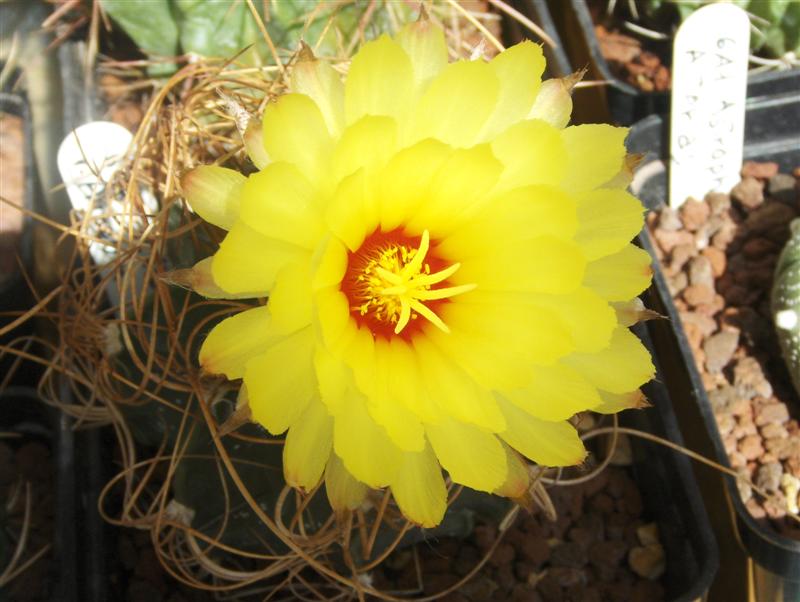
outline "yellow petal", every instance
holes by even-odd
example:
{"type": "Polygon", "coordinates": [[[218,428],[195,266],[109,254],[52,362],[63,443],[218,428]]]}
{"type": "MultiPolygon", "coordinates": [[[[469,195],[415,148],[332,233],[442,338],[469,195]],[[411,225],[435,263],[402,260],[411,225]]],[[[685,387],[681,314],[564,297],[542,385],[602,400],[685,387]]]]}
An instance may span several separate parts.
{"type": "Polygon", "coordinates": [[[504,165],[505,169],[498,185],[499,189],[505,190],[532,185],[543,185],[559,187],[564,178],[567,153],[559,130],[542,120],[527,120],[514,124],[492,141],[491,145],[493,153],[504,165]]]}
{"type": "Polygon", "coordinates": [[[256,291],[264,292],[270,290],[274,283],[278,271],[288,263],[302,258],[310,253],[294,245],[268,238],[260,234],[241,221],[237,221],[228,233],[213,258],[211,266],[213,279],[220,288],[229,293],[235,294],[256,291]]]}
{"type": "Polygon", "coordinates": [[[596,352],[608,346],[613,331],[617,325],[616,313],[609,303],[589,288],[582,287],[571,293],[562,295],[536,295],[529,298],[530,304],[534,307],[545,307],[556,313],[569,332],[574,343],[575,352],[596,352]]]}
{"type": "Polygon", "coordinates": [[[542,235],[548,235],[571,240],[578,227],[576,204],[574,200],[559,189],[543,186],[529,186],[509,191],[499,196],[482,209],[480,213],[446,237],[437,248],[437,252],[453,258],[466,256],[463,250],[468,248],[470,256],[488,252],[497,245],[497,241],[520,241],[529,240],[542,235]]]}
{"type": "Polygon", "coordinates": [[[428,192],[432,178],[439,170],[452,151],[447,145],[432,139],[426,139],[395,154],[377,178],[378,199],[380,203],[380,219],[382,229],[387,232],[394,230],[414,214],[420,205],[428,200],[428,192]]]}
{"type": "Polygon", "coordinates": [[[261,354],[282,338],[272,329],[270,311],[265,307],[259,307],[238,313],[222,321],[213,328],[201,346],[199,360],[203,370],[213,374],[223,374],[230,379],[242,378],[245,373],[245,365],[248,360],[261,354]]]}
{"type": "Polygon", "coordinates": [[[255,119],[251,119],[242,135],[245,150],[248,156],[257,169],[263,169],[269,164],[270,160],[264,145],[263,132],[262,124],[255,119]]]}
{"type": "Polygon", "coordinates": [[[567,154],[566,171],[563,178],[563,187],[569,191],[576,192],[586,191],[597,187],[614,177],[622,168],[626,152],[624,142],[629,130],[604,124],[585,124],[565,128],[562,135],[567,154]]]}
{"type": "Polygon", "coordinates": [[[589,261],[609,255],[621,250],[638,234],[642,227],[644,209],[640,201],[623,190],[599,189],[583,193],[577,196],[578,215],[580,226],[575,239],[581,246],[589,261]]]}
{"type": "Polygon", "coordinates": [[[479,288],[473,293],[463,295],[444,307],[441,316],[447,325],[454,331],[469,333],[487,341],[494,339],[502,341],[510,352],[528,361],[538,363],[551,363],[576,349],[569,331],[564,323],[554,311],[540,306],[532,308],[526,303],[517,301],[515,296],[502,293],[488,293],[479,288]]]}
{"type": "Polygon", "coordinates": [[[626,328],[618,327],[613,334],[609,347],[603,351],[591,354],[574,354],[565,359],[564,363],[577,370],[598,388],[613,393],[624,393],[637,389],[654,377],[655,370],[648,352],[638,338],[626,328]]]}
{"type": "Polygon", "coordinates": [[[587,264],[583,283],[605,299],[611,301],[623,301],[628,300],[642,292],[649,286],[652,276],[651,258],[647,252],[633,245],[627,245],[620,251],[587,264]]]}
{"type": "Polygon", "coordinates": [[[357,480],[348,472],[343,463],[335,454],[331,454],[325,473],[326,491],[329,502],[335,512],[353,511],[359,508],[363,502],[368,490],[367,486],[357,480]]]}
{"type": "Polygon", "coordinates": [[[481,291],[505,292],[521,291],[560,294],[568,293],[577,289],[583,279],[586,263],[584,255],[575,243],[547,236],[541,236],[529,241],[498,241],[494,249],[476,256],[468,249],[463,249],[461,257],[447,256],[451,260],[461,262],[461,267],[449,280],[454,285],[475,283],[481,291]]]}
{"type": "Polygon", "coordinates": [[[246,179],[243,175],[234,170],[213,165],[205,165],[194,168],[181,178],[181,187],[186,198],[193,211],[206,221],[227,230],[231,228],[239,215],[240,197],[241,191],[246,179]]]}
{"type": "Polygon", "coordinates": [[[312,259],[312,290],[316,292],[328,287],[339,285],[347,269],[348,256],[346,247],[339,240],[332,236],[328,236],[326,240],[319,246],[312,259]]]}
{"type": "Polygon", "coordinates": [[[323,403],[318,400],[312,400],[304,412],[289,430],[285,442],[283,452],[283,460],[285,480],[291,486],[301,488],[307,491],[311,490],[319,483],[326,465],[331,454],[333,431],[333,419],[328,413],[323,403]]]}
{"type": "Polygon", "coordinates": [[[333,153],[333,172],[335,180],[338,181],[363,167],[369,171],[383,165],[394,152],[396,147],[397,131],[397,122],[391,117],[366,115],[345,129],[333,153]]]}
{"type": "Polygon", "coordinates": [[[263,170],[250,176],[243,188],[241,199],[241,220],[258,232],[271,238],[313,250],[323,233],[323,223],[321,214],[316,205],[312,186],[295,165],[283,162],[276,162],[269,165],[263,170]]]}
{"type": "Polygon", "coordinates": [[[406,225],[406,233],[420,235],[426,229],[438,239],[445,236],[476,211],[487,201],[487,193],[495,184],[502,171],[502,165],[494,158],[488,145],[482,145],[467,149],[457,149],[443,162],[439,170],[433,175],[427,197],[417,209],[406,225]]]}
{"type": "Polygon", "coordinates": [[[626,393],[618,394],[610,393],[606,391],[600,391],[602,403],[592,409],[592,411],[603,414],[614,414],[629,409],[639,409],[649,407],[649,403],[645,396],[639,389],[626,393]]]}
{"type": "Polygon", "coordinates": [[[396,36],[396,40],[405,51],[411,61],[416,89],[422,88],[446,67],[448,60],[448,52],[443,30],[428,19],[422,19],[406,24],[396,36]]]}
{"type": "Polygon", "coordinates": [[[391,359],[389,342],[383,339],[376,339],[375,344],[375,373],[376,385],[375,396],[368,399],[367,407],[371,417],[380,425],[384,427],[393,443],[404,451],[419,452],[423,450],[425,445],[424,430],[419,418],[400,402],[395,392],[396,381],[405,380],[415,375],[399,372],[399,367],[391,363],[391,359]]]}
{"type": "Polygon", "coordinates": [[[502,445],[495,435],[475,426],[458,422],[450,418],[445,418],[439,425],[426,425],[426,434],[440,463],[448,472],[453,481],[480,491],[492,492],[505,482],[507,475],[506,455],[502,445]]]}
{"type": "Polygon", "coordinates": [[[248,389],[249,401],[253,419],[262,425],[273,435],[281,434],[296,422],[317,390],[312,361],[314,346],[313,332],[311,328],[305,328],[277,342],[261,354],[248,361],[245,368],[244,381],[248,389]]]}
{"type": "Polygon", "coordinates": [[[346,396],[354,384],[352,372],[347,365],[328,351],[324,345],[317,345],[314,356],[314,367],[320,393],[321,399],[331,414],[336,415],[340,413],[346,400],[346,396]]]}
{"type": "Polygon", "coordinates": [[[506,461],[508,469],[506,479],[503,484],[493,491],[494,494],[513,499],[521,499],[527,492],[530,485],[530,475],[527,462],[515,451],[505,444],[503,446],[506,453],[506,461]]]}
{"type": "Polygon", "coordinates": [[[399,118],[407,111],[413,88],[413,70],[409,57],[398,43],[385,34],[377,39],[366,43],[353,58],[345,85],[345,111],[347,124],[353,123],[365,115],[383,115],[399,118]]]}
{"type": "Polygon", "coordinates": [[[413,113],[414,119],[408,142],[412,143],[428,137],[433,137],[451,146],[466,148],[477,143],[481,132],[496,104],[498,98],[500,85],[497,77],[488,64],[478,61],[459,61],[447,65],[431,83],[421,98],[413,113]]]}
{"type": "Polygon", "coordinates": [[[198,262],[190,268],[170,271],[163,275],[163,279],[170,284],[185,287],[206,298],[219,299],[240,299],[264,296],[264,292],[246,292],[233,294],[225,291],[214,282],[212,271],[213,257],[208,257],[198,262]]]}
{"type": "Polygon", "coordinates": [[[512,390],[503,390],[503,395],[517,406],[533,416],[542,420],[553,421],[565,420],[579,412],[597,407],[601,402],[597,389],[578,371],[562,363],[546,366],[531,366],[531,380],[525,387],[512,390]]]}
{"type": "Polygon", "coordinates": [[[334,427],[334,448],[336,453],[342,460],[348,472],[360,481],[374,488],[383,487],[390,484],[396,473],[401,460],[402,452],[394,445],[383,427],[379,426],[370,416],[366,408],[363,396],[352,395],[340,414],[336,417],[334,427]]]}
{"type": "Polygon", "coordinates": [[[308,261],[288,263],[278,274],[269,298],[268,307],[272,314],[273,327],[280,333],[285,334],[293,332],[310,324],[312,319],[312,301],[310,268],[308,261]]]}
{"type": "Polygon", "coordinates": [[[510,125],[526,118],[532,107],[540,87],[545,65],[545,61],[541,47],[533,42],[526,40],[509,48],[492,59],[489,65],[500,82],[499,96],[493,114],[484,127],[482,134],[482,140],[490,139],[510,125]]]}
{"type": "Polygon", "coordinates": [[[356,251],[364,240],[366,236],[374,231],[378,224],[377,208],[374,204],[366,185],[366,175],[364,170],[359,170],[351,175],[344,178],[339,184],[328,206],[325,216],[325,220],[330,230],[352,251],[356,251]]]}
{"type": "Polygon", "coordinates": [[[344,86],[339,75],[327,62],[311,58],[311,59],[302,58],[294,64],[292,71],[291,86],[292,91],[310,97],[319,108],[324,118],[328,130],[334,137],[339,135],[344,125],[344,86]]]}
{"type": "Polygon", "coordinates": [[[422,384],[422,378],[416,354],[410,345],[400,338],[392,338],[389,343],[389,363],[401,378],[396,378],[392,384],[393,392],[397,400],[401,403],[412,413],[417,416],[425,423],[436,423],[442,418],[442,411],[422,384]]]}
{"type": "Polygon", "coordinates": [[[332,147],[332,142],[322,114],[312,99],[305,95],[290,93],[282,96],[266,107],[263,120],[263,136],[265,149],[272,161],[284,161],[293,164],[312,181],[317,182],[324,180],[332,147]]]}
{"type": "Polygon", "coordinates": [[[391,484],[392,493],[400,509],[409,520],[425,528],[433,528],[441,522],[447,507],[447,491],[439,464],[430,446],[425,444],[424,450],[417,452],[403,452],[397,472],[391,484]]]}
{"type": "Polygon", "coordinates": [[[316,316],[315,323],[319,330],[322,339],[327,347],[332,350],[336,349],[346,342],[345,338],[351,319],[349,303],[346,296],[340,291],[333,288],[328,288],[314,293],[316,316]]]}
{"type": "Polygon", "coordinates": [[[499,398],[500,406],[506,417],[508,429],[499,435],[505,442],[531,460],[543,466],[568,466],[580,464],[586,456],[585,448],[574,427],[566,421],[551,422],[537,419],[506,400],[499,398]]]}
{"type": "Polygon", "coordinates": [[[432,398],[442,410],[457,420],[478,425],[494,432],[500,431],[505,427],[502,416],[491,393],[473,381],[466,372],[455,363],[440,353],[437,347],[424,336],[416,336],[412,342],[417,355],[424,385],[432,398]]]}

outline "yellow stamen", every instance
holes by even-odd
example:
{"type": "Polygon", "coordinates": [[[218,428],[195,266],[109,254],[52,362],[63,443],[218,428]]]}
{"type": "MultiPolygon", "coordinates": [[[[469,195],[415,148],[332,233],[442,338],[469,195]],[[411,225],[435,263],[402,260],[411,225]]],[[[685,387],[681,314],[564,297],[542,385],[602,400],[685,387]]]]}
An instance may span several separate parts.
{"type": "Polygon", "coordinates": [[[421,238],[419,248],[410,249],[404,245],[394,245],[381,251],[379,255],[368,263],[357,281],[363,285],[363,303],[355,308],[362,316],[372,311],[375,317],[395,324],[394,332],[399,335],[410,321],[420,315],[445,332],[449,332],[449,328],[434,311],[422,302],[445,299],[468,292],[476,288],[476,284],[470,284],[431,290],[431,286],[444,281],[455,273],[460,267],[459,262],[435,273],[431,273],[430,264],[424,263],[430,247],[429,231],[425,230],[421,238]]]}

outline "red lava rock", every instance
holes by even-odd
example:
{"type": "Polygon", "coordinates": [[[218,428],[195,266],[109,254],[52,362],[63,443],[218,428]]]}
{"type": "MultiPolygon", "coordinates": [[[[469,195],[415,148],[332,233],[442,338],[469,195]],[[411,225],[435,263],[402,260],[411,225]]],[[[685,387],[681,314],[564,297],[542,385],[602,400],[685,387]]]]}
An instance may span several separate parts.
{"type": "Polygon", "coordinates": [[[761,437],[758,435],[750,435],[741,439],[738,444],[738,450],[746,460],[755,460],[763,454],[764,450],[761,437]]]}
{"type": "Polygon", "coordinates": [[[609,581],[612,579],[622,561],[627,555],[629,547],[626,543],[620,540],[610,540],[597,543],[589,549],[589,563],[597,570],[599,575],[602,580],[609,581]]]}
{"type": "Polygon", "coordinates": [[[540,537],[530,537],[524,544],[521,550],[521,555],[528,561],[535,566],[538,566],[543,564],[549,560],[551,553],[551,549],[545,540],[540,537]]]}
{"type": "Polygon", "coordinates": [[[692,232],[696,231],[708,220],[711,211],[709,205],[702,201],[692,199],[688,199],[680,208],[680,216],[685,228],[692,232]]]}
{"type": "Polygon", "coordinates": [[[777,245],[773,242],[767,239],[758,237],[748,240],[744,245],[742,249],[745,256],[752,259],[759,259],[770,253],[773,253],[777,251],[777,245]]]}
{"type": "Polygon", "coordinates": [[[608,514],[614,511],[614,500],[607,494],[601,493],[594,496],[590,501],[590,506],[594,509],[604,514],[608,514]]]}
{"type": "MultiPolygon", "coordinates": [[[[747,230],[758,233],[762,233],[777,228],[787,231],[789,222],[796,216],[795,210],[788,206],[782,203],[768,203],[761,207],[756,211],[750,213],[743,225],[747,230]]],[[[690,236],[689,232],[684,234],[690,236]]]]}
{"type": "Polygon", "coordinates": [[[706,304],[710,304],[714,301],[715,295],[714,289],[704,284],[692,284],[683,290],[683,297],[689,305],[695,307],[706,304]]]}
{"type": "Polygon", "coordinates": [[[514,548],[509,544],[504,542],[499,544],[495,551],[489,559],[488,562],[492,565],[496,567],[507,565],[511,565],[515,556],[514,548]]]}
{"type": "Polygon", "coordinates": [[[755,423],[758,426],[763,426],[769,423],[786,423],[789,419],[789,415],[787,406],[780,402],[761,404],[756,410],[755,423]]]}
{"type": "Polygon", "coordinates": [[[743,166],[741,172],[741,177],[746,178],[769,179],[778,173],[779,165],[774,162],[762,162],[746,161],[743,166]]]}
{"type": "Polygon", "coordinates": [[[763,192],[764,186],[758,179],[751,177],[744,177],[731,191],[731,197],[742,205],[745,209],[752,210],[764,203],[764,196],[763,192]]]}

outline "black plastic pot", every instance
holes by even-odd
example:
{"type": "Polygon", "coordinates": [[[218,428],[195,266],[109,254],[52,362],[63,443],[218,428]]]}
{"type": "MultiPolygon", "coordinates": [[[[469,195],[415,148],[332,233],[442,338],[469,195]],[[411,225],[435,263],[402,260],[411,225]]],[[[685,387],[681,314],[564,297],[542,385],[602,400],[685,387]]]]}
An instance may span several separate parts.
{"type": "MultiPolygon", "coordinates": [[[[649,234],[645,229],[640,236],[641,243],[654,257],[654,280],[650,305],[668,318],[652,322],[650,329],[660,357],[669,359],[665,363],[665,381],[669,386],[679,414],[685,416],[683,424],[694,422],[702,425],[702,434],[695,428],[689,444],[692,449],[711,457],[721,464],[730,466],[704,386],[662,270],[657,261],[649,234]]],[[[754,562],[754,584],[758,589],[756,599],[785,602],[797,602],[800,598],[800,542],[780,535],[755,521],[743,505],[733,477],[725,477],[725,492],[734,516],[738,539],[754,562]]],[[[747,160],[776,161],[784,171],[800,165],[800,94],[796,92],[777,96],[753,99],[749,102],[746,115],[746,143],[743,156],[747,160]]],[[[658,160],[668,157],[668,122],[657,116],[653,116],[633,126],[628,145],[631,152],[648,153],[639,173],[653,173],[652,178],[634,180],[635,191],[649,209],[657,209],[666,202],[666,171],[653,168],[658,160]]],[[[683,432],[693,430],[690,423],[683,432]]]]}
{"type": "MultiPolygon", "coordinates": [[[[559,23],[580,35],[581,40],[565,38],[568,42],[567,51],[573,65],[589,65],[592,69],[592,77],[610,82],[606,89],[607,100],[612,121],[621,125],[630,125],[652,114],[664,114],[668,112],[670,100],[669,92],[644,92],[617,77],[602,54],[599,43],[594,31],[594,24],[586,0],[556,0],[556,5],[560,7],[559,23]]],[[[787,71],[775,71],[752,74],[748,79],[748,98],[782,93],[800,89],[800,68],[787,71]]]]}
{"type": "MultiPolygon", "coordinates": [[[[672,602],[689,602],[702,599],[709,589],[717,572],[719,561],[717,544],[688,457],[660,445],[631,437],[631,443],[634,453],[634,478],[642,493],[645,510],[658,523],[661,540],[666,552],[667,566],[662,582],[665,587],[665,600],[672,602]]],[[[661,364],[647,329],[640,325],[633,329],[652,353],[657,372],[656,378],[642,388],[653,407],[646,410],[628,411],[620,414],[620,424],[665,438],[678,445],[683,445],[683,437],[677,422],[669,392],[663,384],[664,377],[661,364]]]]}
{"type": "Polygon", "coordinates": [[[573,70],[565,49],[551,14],[546,0],[517,0],[514,4],[518,10],[524,14],[547,33],[555,43],[555,48],[545,43],[543,48],[547,64],[547,77],[563,77],[571,74],[573,70]]]}

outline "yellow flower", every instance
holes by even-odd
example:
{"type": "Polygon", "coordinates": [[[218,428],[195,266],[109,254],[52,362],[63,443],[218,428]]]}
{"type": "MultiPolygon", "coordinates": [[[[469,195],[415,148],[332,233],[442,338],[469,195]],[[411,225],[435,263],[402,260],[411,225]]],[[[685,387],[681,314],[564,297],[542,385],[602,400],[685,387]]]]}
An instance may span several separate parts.
{"type": "Polygon", "coordinates": [[[565,81],[540,82],[545,65],[540,47],[525,41],[490,60],[448,62],[443,32],[425,20],[366,44],[353,59],[345,83],[327,63],[306,57],[294,67],[290,92],[267,106],[263,121],[263,149],[249,142],[258,172],[246,178],[235,171],[209,165],[190,172],[182,181],[187,200],[203,218],[229,231],[216,254],[191,270],[195,290],[211,297],[269,297],[268,304],[230,317],[214,328],[201,348],[200,361],[204,370],[240,380],[253,419],[276,435],[287,431],[283,463],[288,484],[308,490],[325,478],[328,497],[335,510],[358,508],[368,488],[390,487],[400,509],[410,520],[427,527],[439,524],[446,509],[445,469],[453,481],[479,490],[522,499],[529,485],[526,458],[544,466],[578,465],[586,452],[569,418],[583,409],[614,412],[641,403],[638,388],[654,375],[648,353],[628,328],[633,298],[650,283],[649,256],[629,243],[642,226],[642,205],[625,191],[625,129],[602,125],[566,126],[572,106],[565,81]]]}

